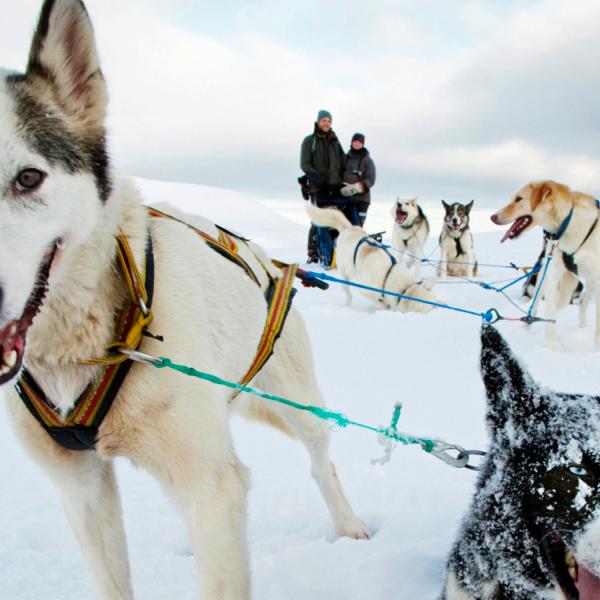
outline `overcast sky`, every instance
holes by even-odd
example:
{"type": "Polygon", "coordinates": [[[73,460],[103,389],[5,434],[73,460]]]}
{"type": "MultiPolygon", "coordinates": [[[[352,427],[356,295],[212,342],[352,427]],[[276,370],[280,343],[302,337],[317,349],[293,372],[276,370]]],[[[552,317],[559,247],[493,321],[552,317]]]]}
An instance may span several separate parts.
{"type": "MultiPolygon", "coordinates": [[[[345,148],[354,130],[364,132],[380,177],[373,196],[380,200],[416,194],[426,199],[469,200],[502,203],[519,185],[530,179],[553,178],[590,193],[600,194],[600,6],[599,0],[304,0],[298,3],[281,0],[89,0],[86,4],[94,20],[103,68],[111,91],[110,137],[113,159],[123,172],[151,178],[195,182],[263,193],[269,197],[298,197],[299,149],[302,138],[311,132],[318,108],[331,110],[335,128],[345,148]]],[[[23,70],[41,0],[0,0],[0,65],[23,70]]]]}

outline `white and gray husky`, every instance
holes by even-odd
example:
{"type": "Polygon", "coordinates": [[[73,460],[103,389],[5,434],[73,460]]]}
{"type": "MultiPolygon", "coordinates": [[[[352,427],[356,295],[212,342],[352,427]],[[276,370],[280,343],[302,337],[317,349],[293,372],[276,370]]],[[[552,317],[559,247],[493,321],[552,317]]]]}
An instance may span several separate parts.
{"type": "Polygon", "coordinates": [[[481,370],[488,400],[487,420],[492,442],[480,474],[470,510],[464,521],[449,560],[443,600],[597,600],[600,596],[600,397],[570,393],[555,392],[538,386],[495,328],[486,324],[482,331],[481,370]]]}
{"type": "MultiPolygon", "coordinates": [[[[236,382],[245,374],[255,355],[268,311],[264,294],[268,279],[247,247],[239,250],[261,276],[260,287],[241,269],[209,248],[191,229],[174,220],[151,218],[132,184],[113,177],[105,147],[106,86],[98,61],[92,26],[81,0],[47,0],[43,6],[25,74],[0,74],[0,384],[14,383],[25,368],[45,393],[49,412],[67,418],[82,390],[94,383],[104,367],[80,364],[84,360],[102,356],[114,338],[115,317],[128,300],[127,288],[116,261],[118,233],[127,238],[137,264],[143,267],[150,238],[154,249],[154,330],[165,339],[143,338],[141,351],[175,357],[236,382]]],[[[245,529],[248,476],[235,451],[228,426],[231,409],[270,423],[298,437],[309,450],[313,474],[330,511],[338,535],[364,539],[370,534],[349,506],[328,454],[329,426],[297,411],[265,405],[242,395],[233,400],[226,389],[134,363],[97,432],[93,450],[73,451],[59,445],[31,414],[11,385],[4,389],[16,433],[33,458],[56,483],[99,596],[104,600],[131,600],[133,596],[120,503],[112,459],[124,455],[153,474],[179,505],[188,523],[204,600],[246,600],[251,594],[245,529]]],[[[300,315],[292,308],[273,355],[254,382],[268,391],[312,404],[324,404],[314,375],[309,341],[300,315]]]]}
{"type": "Polygon", "coordinates": [[[425,257],[425,248],[430,232],[429,222],[416,198],[403,199],[397,198],[392,207],[392,215],[394,219],[392,242],[395,249],[399,251],[399,262],[405,262],[409,268],[414,265],[416,278],[420,280],[421,274],[422,261],[425,257]]]}

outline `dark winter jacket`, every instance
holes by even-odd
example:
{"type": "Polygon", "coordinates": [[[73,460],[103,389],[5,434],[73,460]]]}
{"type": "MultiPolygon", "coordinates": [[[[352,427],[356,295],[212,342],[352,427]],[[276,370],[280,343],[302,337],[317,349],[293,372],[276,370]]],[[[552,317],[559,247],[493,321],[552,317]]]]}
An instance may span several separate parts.
{"type": "Polygon", "coordinates": [[[375,184],[376,176],[376,167],[367,149],[363,148],[357,151],[352,149],[346,154],[345,159],[343,175],[343,182],[352,184],[360,182],[364,185],[365,189],[364,193],[352,197],[354,201],[361,202],[370,202],[370,189],[375,184]]]}
{"type": "Polygon", "coordinates": [[[308,177],[310,185],[313,189],[319,190],[329,186],[342,186],[342,172],[344,161],[344,152],[333,129],[326,133],[322,132],[315,123],[315,132],[304,139],[301,150],[300,166],[302,170],[308,177]]]}

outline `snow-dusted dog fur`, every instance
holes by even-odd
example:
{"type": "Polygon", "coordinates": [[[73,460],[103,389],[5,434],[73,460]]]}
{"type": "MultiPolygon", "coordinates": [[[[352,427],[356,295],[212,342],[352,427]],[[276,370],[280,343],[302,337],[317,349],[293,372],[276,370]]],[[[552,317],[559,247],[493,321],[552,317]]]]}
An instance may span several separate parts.
{"type": "Polygon", "coordinates": [[[484,325],[482,333],[481,370],[488,400],[487,421],[491,443],[479,477],[470,509],[464,520],[448,562],[444,600],[597,600],[600,596],[600,397],[556,392],[538,386],[493,326],[484,325]]]}
{"type": "MultiPolygon", "coordinates": [[[[550,266],[544,288],[546,303],[546,318],[555,320],[560,307],[568,305],[578,284],[578,276],[567,269],[566,262],[563,255],[571,255],[579,275],[584,278],[586,290],[580,303],[580,326],[585,327],[587,307],[592,298],[596,300],[596,325],[595,336],[596,348],[600,347],[600,226],[593,227],[599,214],[594,196],[572,190],[565,185],[551,181],[530,182],[520,188],[509,204],[490,217],[498,226],[513,223],[502,240],[515,239],[535,226],[539,226],[551,234],[556,234],[572,208],[572,218],[561,238],[556,242],[557,248],[550,266]]],[[[556,323],[547,323],[546,328],[546,345],[550,348],[556,348],[556,323]]]]}
{"type": "MultiPolygon", "coordinates": [[[[53,403],[65,413],[95,374],[97,368],[78,366],[78,360],[102,356],[113,338],[114,316],[128,295],[115,263],[117,232],[125,232],[139,265],[143,265],[147,231],[151,232],[155,256],[154,332],[164,335],[164,343],[145,338],[141,351],[169,356],[231,380],[239,380],[253,360],[265,320],[266,305],[263,293],[239,267],[215,253],[185,226],[165,219],[149,219],[132,184],[113,180],[104,146],[106,93],[88,14],[80,0],[48,0],[43,7],[25,75],[0,74],[0,277],[2,286],[0,383],[16,379],[22,359],[53,403]],[[27,333],[25,316],[42,264],[51,266],[44,303],[27,333]]],[[[16,433],[32,456],[59,487],[67,515],[89,567],[99,597],[105,600],[129,600],[133,598],[120,503],[112,460],[123,455],[155,475],[180,507],[186,519],[200,575],[200,586],[204,600],[245,600],[251,596],[245,529],[248,477],[233,448],[228,422],[231,408],[295,434],[306,445],[315,477],[332,517],[337,535],[368,538],[368,531],[349,506],[328,455],[329,426],[311,417],[240,395],[230,406],[230,392],[224,388],[135,364],[131,370],[99,432],[96,451],[72,452],[59,447],[31,416],[11,387],[5,391],[16,433]]],[[[292,309],[274,354],[253,384],[299,401],[320,405],[324,404],[315,379],[309,341],[300,315],[292,309]]],[[[260,275],[262,271],[248,252],[246,258],[260,275]]]]}
{"type": "MultiPolygon", "coordinates": [[[[392,268],[389,254],[381,247],[363,243],[356,253],[356,248],[368,234],[361,227],[352,225],[342,212],[335,208],[318,208],[311,204],[306,204],[311,221],[317,225],[334,229],[340,232],[336,247],[336,265],[343,279],[360,284],[429,301],[440,302],[431,291],[433,285],[429,282],[417,282],[406,266],[398,262],[392,268]]],[[[406,312],[429,312],[433,306],[371,291],[359,289],[359,293],[381,306],[406,312]]],[[[349,286],[343,285],[348,306],[353,298],[349,286]]]]}
{"type": "Polygon", "coordinates": [[[408,267],[415,266],[415,275],[418,280],[421,276],[421,263],[419,259],[425,258],[424,249],[429,235],[430,229],[428,220],[418,203],[416,198],[405,199],[397,198],[391,210],[394,222],[392,242],[395,249],[408,253],[408,255],[398,252],[399,262],[404,262],[405,258],[408,267]]]}
{"type": "Polygon", "coordinates": [[[449,204],[442,200],[445,213],[443,225],[439,240],[441,252],[441,261],[439,269],[439,276],[446,279],[447,275],[472,278],[477,274],[477,262],[474,248],[473,237],[469,226],[470,214],[474,201],[465,205],[458,203],[449,204]]]}

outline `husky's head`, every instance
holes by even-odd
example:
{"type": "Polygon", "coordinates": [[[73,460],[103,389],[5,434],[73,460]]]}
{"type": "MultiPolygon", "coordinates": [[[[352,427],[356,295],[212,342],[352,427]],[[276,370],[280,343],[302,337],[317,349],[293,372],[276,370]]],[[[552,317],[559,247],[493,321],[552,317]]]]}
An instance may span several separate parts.
{"type": "Polygon", "coordinates": [[[450,234],[456,235],[469,227],[470,213],[474,203],[474,200],[465,205],[460,203],[455,203],[449,204],[442,200],[442,204],[445,210],[444,223],[446,228],[450,234]]]}
{"type": "Polygon", "coordinates": [[[26,73],[20,74],[0,71],[0,385],[17,376],[22,364],[26,334],[50,289],[59,283],[59,274],[71,250],[83,242],[97,224],[103,206],[108,200],[111,190],[105,141],[104,119],[106,104],[105,87],[96,52],[92,27],[84,5],[78,0],[45,0],[31,47],[26,73]]]}
{"type": "Polygon", "coordinates": [[[600,599],[600,397],[556,392],[539,387],[494,328],[486,325],[483,329],[481,367],[488,400],[488,426],[492,441],[471,509],[449,563],[451,581],[475,597],[486,597],[482,590],[495,592],[490,597],[538,599],[553,597],[586,600],[600,599]]]}
{"type": "Polygon", "coordinates": [[[540,225],[545,228],[551,227],[556,217],[557,209],[562,205],[568,208],[572,206],[571,191],[566,185],[547,180],[538,182],[531,182],[521,187],[514,195],[510,202],[504,207],[491,216],[491,220],[498,225],[504,225],[511,224],[501,241],[516,239],[536,225],[540,225]]]}
{"type": "Polygon", "coordinates": [[[411,227],[420,214],[420,210],[417,202],[417,198],[402,199],[398,197],[394,203],[392,209],[392,215],[396,223],[402,227],[411,227]]]}

